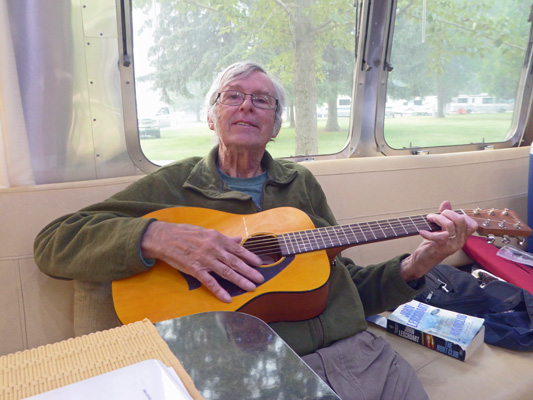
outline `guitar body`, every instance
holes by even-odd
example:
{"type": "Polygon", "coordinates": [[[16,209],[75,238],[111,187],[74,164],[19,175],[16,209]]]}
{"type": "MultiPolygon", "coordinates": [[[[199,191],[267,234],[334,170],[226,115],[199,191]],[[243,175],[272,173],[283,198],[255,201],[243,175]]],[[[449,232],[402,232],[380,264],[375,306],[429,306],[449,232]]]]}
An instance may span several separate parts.
{"type": "MultiPolygon", "coordinates": [[[[251,314],[267,322],[305,320],[320,314],[324,309],[327,302],[330,264],[326,250],[322,250],[284,257],[272,264],[256,268],[265,276],[265,282],[257,287],[254,292],[245,292],[226,281],[224,286],[232,296],[232,303],[223,303],[197,281],[193,278],[178,271],[160,260],[148,271],[123,280],[112,282],[113,300],[116,312],[122,323],[129,323],[148,318],[153,322],[157,322],[203,312],[214,311],[239,311],[251,314]]],[[[203,208],[185,207],[176,207],[157,211],[144,216],[168,222],[191,224],[218,231],[229,236],[237,236],[245,239],[259,235],[267,235],[272,239],[277,234],[315,228],[305,212],[293,208],[285,207],[248,215],[232,214],[203,208]]]]}

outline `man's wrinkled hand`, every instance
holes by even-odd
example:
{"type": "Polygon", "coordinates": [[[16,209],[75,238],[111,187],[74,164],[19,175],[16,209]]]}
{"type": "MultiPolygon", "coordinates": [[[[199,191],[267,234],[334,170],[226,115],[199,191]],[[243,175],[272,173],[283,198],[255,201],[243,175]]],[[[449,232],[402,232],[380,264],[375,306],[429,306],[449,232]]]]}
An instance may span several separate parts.
{"type": "Polygon", "coordinates": [[[246,291],[255,291],[256,284],[264,282],[264,278],[255,268],[263,263],[260,258],[240,245],[240,238],[226,236],[214,230],[192,225],[154,221],[148,227],[141,242],[141,250],[144,258],[162,260],[174,268],[197,279],[220,300],[227,303],[231,303],[231,296],[210,273],[215,273],[246,291]]]}
{"type": "Polygon", "coordinates": [[[477,230],[478,226],[477,222],[468,216],[452,211],[450,202],[445,201],[440,205],[440,214],[431,214],[427,216],[428,220],[435,223],[443,229],[437,232],[421,231],[420,234],[424,240],[411,255],[403,260],[400,265],[400,272],[403,279],[407,282],[420,278],[435,266],[440,263],[447,257],[453,254],[463,247],[469,236],[477,230]]]}

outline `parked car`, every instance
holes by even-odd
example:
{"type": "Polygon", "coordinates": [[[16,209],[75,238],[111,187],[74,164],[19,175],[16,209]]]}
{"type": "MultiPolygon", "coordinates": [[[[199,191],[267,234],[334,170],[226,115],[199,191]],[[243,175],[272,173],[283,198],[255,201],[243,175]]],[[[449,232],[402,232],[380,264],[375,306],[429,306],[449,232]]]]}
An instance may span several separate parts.
{"type": "Polygon", "coordinates": [[[159,120],[152,118],[145,117],[138,120],[138,126],[139,136],[141,139],[148,138],[160,138],[160,131],[159,120]]]}
{"type": "Polygon", "coordinates": [[[170,115],[170,111],[168,107],[163,107],[156,113],[155,117],[158,121],[159,123],[159,127],[162,128],[170,127],[171,125],[170,115]]]}
{"type": "Polygon", "coordinates": [[[328,116],[328,109],[327,105],[325,106],[320,106],[322,107],[317,106],[317,118],[327,118],[328,116]]]}
{"type": "Polygon", "coordinates": [[[391,106],[386,106],[385,113],[385,117],[390,117],[395,118],[395,116],[403,116],[403,112],[394,110],[391,106]]]}

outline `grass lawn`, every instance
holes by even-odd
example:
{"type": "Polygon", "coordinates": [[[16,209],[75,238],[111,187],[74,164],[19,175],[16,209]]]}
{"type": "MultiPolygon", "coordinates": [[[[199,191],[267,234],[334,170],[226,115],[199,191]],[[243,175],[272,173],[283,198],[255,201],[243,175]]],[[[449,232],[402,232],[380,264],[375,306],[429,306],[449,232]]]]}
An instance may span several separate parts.
{"type": "MultiPolygon", "coordinates": [[[[405,116],[385,119],[385,138],[389,146],[393,148],[438,146],[500,141],[505,139],[511,123],[512,113],[498,113],[492,114],[449,115],[444,118],[405,116]]],[[[203,156],[215,145],[214,132],[209,130],[206,122],[184,124],[177,128],[162,128],[160,139],[141,139],[141,146],[146,157],[158,163],[180,159],[192,156],[203,156]]],[[[342,129],[338,132],[327,132],[323,130],[327,119],[318,120],[319,132],[319,153],[324,154],[334,153],[342,150],[348,138],[349,118],[339,118],[339,124],[342,129]]],[[[294,155],[295,143],[295,129],[283,126],[275,142],[269,144],[267,148],[274,157],[285,157],[294,155]]]]}
{"type": "Polygon", "coordinates": [[[495,113],[490,114],[448,115],[444,118],[424,117],[407,117],[386,118],[385,123],[385,138],[389,146],[393,148],[413,147],[425,147],[490,142],[503,141],[510,128],[513,113],[495,113]]]}

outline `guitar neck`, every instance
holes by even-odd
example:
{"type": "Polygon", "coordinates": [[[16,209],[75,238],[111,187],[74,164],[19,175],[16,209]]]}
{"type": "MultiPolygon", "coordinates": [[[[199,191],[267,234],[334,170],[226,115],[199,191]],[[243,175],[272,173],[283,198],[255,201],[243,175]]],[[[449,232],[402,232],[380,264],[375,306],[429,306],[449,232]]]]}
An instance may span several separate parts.
{"type": "Polygon", "coordinates": [[[430,221],[423,215],[398,218],[377,221],[333,226],[287,233],[278,235],[278,242],[281,249],[281,253],[285,256],[298,254],[321,250],[326,250],[350,247],[375,242],[417,235],[422,230],[433,232],[442,230],[440,226],[430,221]]]}

